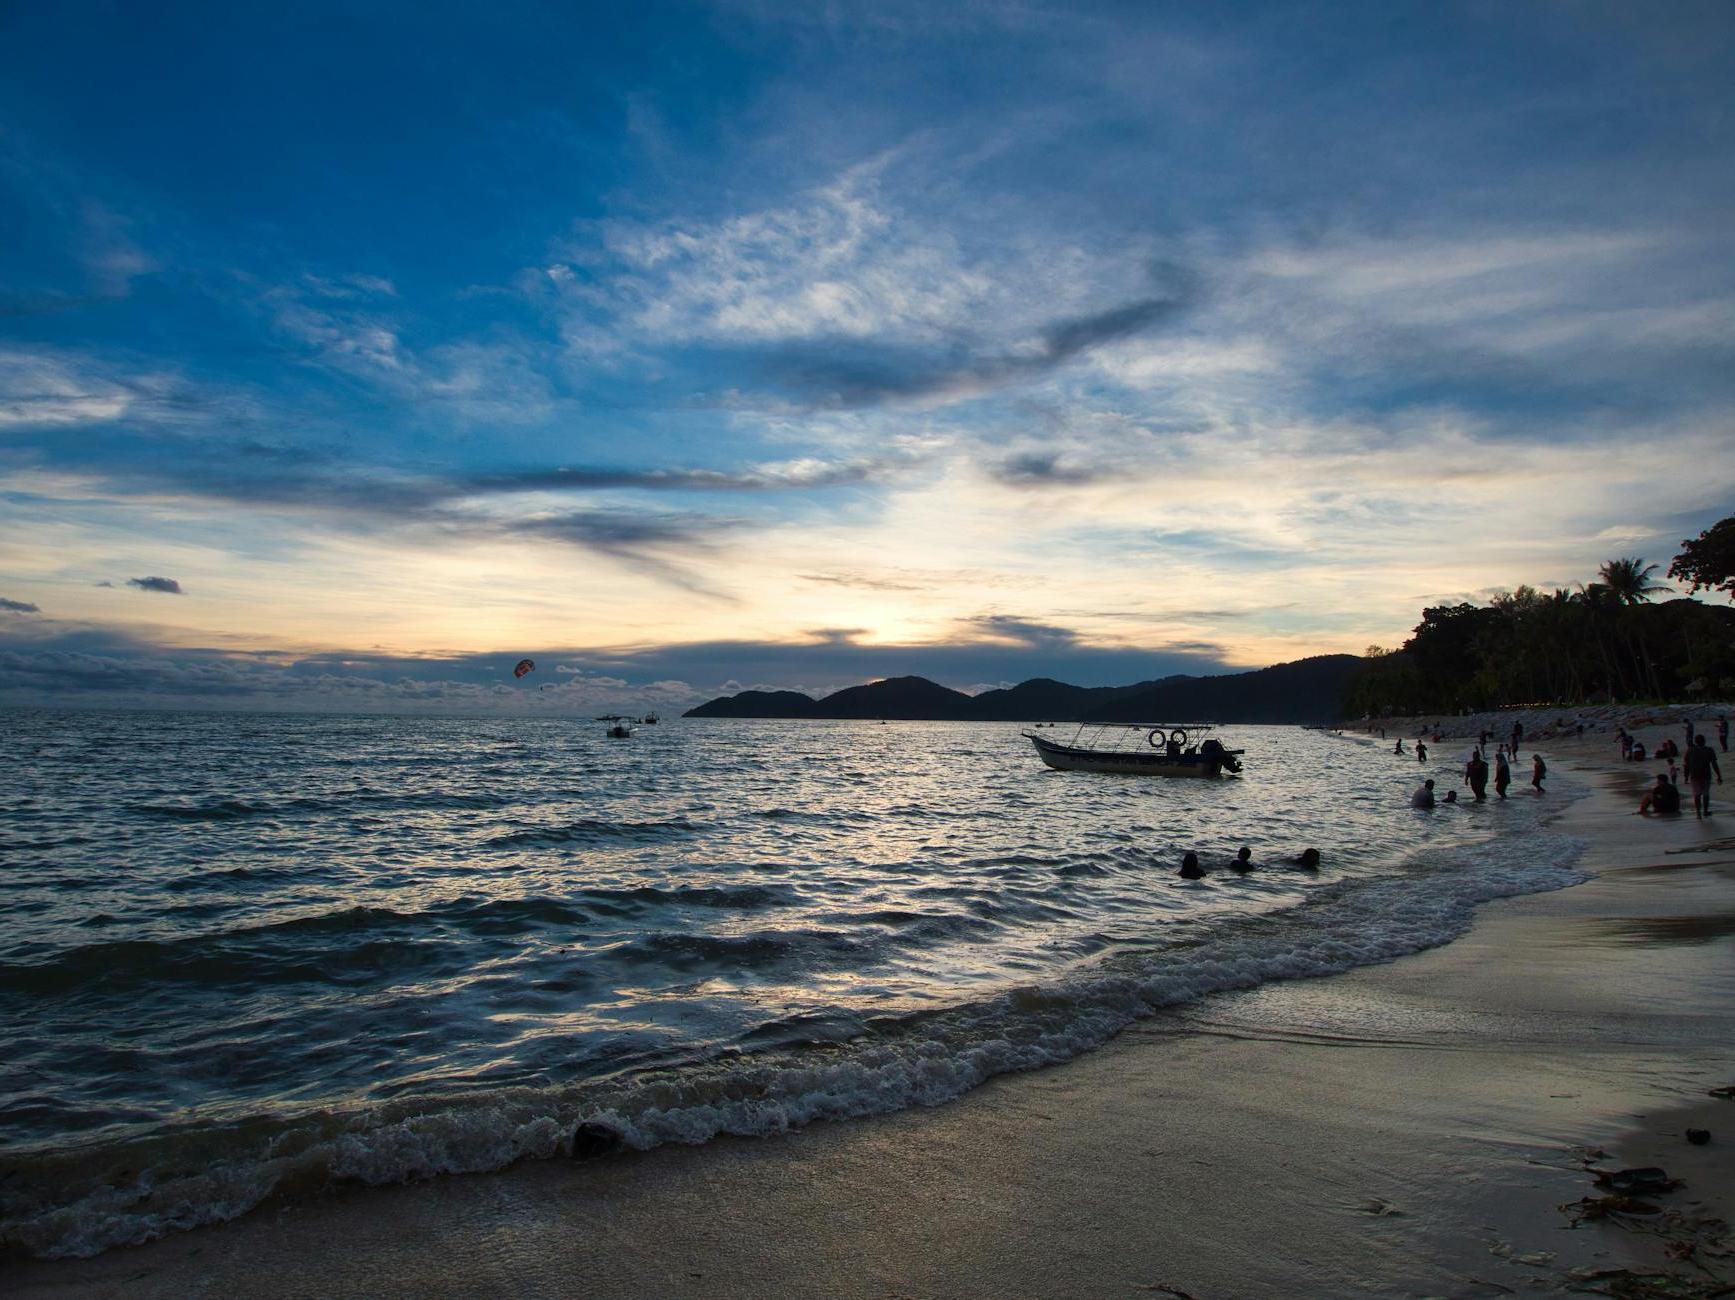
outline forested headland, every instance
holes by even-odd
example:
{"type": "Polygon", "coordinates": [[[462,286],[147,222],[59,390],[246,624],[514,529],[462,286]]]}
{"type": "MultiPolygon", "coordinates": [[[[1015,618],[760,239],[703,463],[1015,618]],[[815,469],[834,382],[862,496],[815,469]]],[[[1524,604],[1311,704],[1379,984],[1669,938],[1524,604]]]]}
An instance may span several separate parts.
{"type": "MultiPolygon", "coordinates": [[[[1576,704],[1636,700],[1675,701],[1723,697],[1735,692],[1735,609],[1688,598],[1655,599],[1670,590],[1654,580],[1658,566],[1635,556],[1604,562],[1594,579],[1574,587],[1543,591],[1525,585],[1496,595],[1486,604],[1463,603],[1426,608],[1412,635],[1397,650],[1371,646],[1349,684],[1344,709],[1345,717],[1454,712],[1537,704],[1576,704]]],[[[1706,589],[1735,601],[1735,515],[1683,543],[1666,574],[1695,593],[1706,589]]]]}

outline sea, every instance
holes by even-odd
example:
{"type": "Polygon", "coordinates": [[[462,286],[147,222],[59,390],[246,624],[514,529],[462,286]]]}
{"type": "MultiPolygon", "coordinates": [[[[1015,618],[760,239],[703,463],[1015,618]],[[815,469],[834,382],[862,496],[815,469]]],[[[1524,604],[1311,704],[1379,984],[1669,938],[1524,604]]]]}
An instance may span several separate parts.
{"type": "Polygon", "coordinates": [[[1442,944],[1467,930],[1478,902],[1573,884],[1580,843],[1547,825],[1573,792],[1559,765],[1542,797],[1520,783],[1507,802],[1413,811],[1408,796],[1424,775],[1456,786],[1459,754],[1425,765],[1366,738],[1286,727],[1229,726],[1216,735],[1245,753],[1243,775],[1215,781],[1050,772],[1014,724],[669,719],[617,740],[591,720],[20,710],[0,716],[0,1247],[46,1257],[90,1255],[344,1184],[386,1184],[568,1154],[579,1124],[604,1124],[632,1148],[782,1132],[811,1123],[947,1102],[995,1075],[1065,1062],[1162,1007],[1276,980],[1321,976],[1442,944]],[[1202,882],[1175,875],[1189,849],[1212,871],[1202,882]],[[1243,844],[1257,866],[1244,877],[1225,868],[1243,844]],[[1317,874],[1292,865],[1308,846],[1324,858],[1317,874]]]}

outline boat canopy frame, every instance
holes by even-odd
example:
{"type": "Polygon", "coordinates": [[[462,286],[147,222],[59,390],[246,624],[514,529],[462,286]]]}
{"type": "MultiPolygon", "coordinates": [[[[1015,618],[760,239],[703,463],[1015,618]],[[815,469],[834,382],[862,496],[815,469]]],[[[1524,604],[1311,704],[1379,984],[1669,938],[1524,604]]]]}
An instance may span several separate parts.
{"type": "MultiPolygon", "coordinates": [[[[1196,752],[1217,728],[1215,722],[1202,721],[1198,722],[1080,722],[1070,741],[1064,742],[1069,748],[1088,751],[1126,752],[1133,746],[1129,743],[1134,733],[1143,733],[1143,743],[1138,748],[1148,747],[1159,753],[1167,753],[1170,741],[1178,741],[1182,753],[1196,752]]],[[[1226,749],[1222,752],[1238,754],[1244,751],[1226,749]]],[[[1047,724],[1058,731],[1062,724],[1047,724]]]]}

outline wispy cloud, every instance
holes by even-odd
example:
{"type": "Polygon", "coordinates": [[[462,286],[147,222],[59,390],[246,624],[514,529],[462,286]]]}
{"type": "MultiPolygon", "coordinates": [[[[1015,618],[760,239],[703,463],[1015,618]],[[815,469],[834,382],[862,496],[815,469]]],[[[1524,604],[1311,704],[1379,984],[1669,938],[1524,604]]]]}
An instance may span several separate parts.
{"type": "Polygon", "coordinates": [[[32,614],[39,613],[40,609],[37,605],[8,598],[0,598],[0,611],[22,614],[32,614]]]}
{"type": "Polygon", "coordinates": [[[61,426],[113,420],[125,414],[133,405],[133,393],[128,387],[103,376],[72,358],[45,351],[0,350],[0,426],[61,426]]]}
{"type": "Polygon", "coordinates": [[[180,595],[184,593],[180,583],[175,579],[158,576],[128,578],[126,585],[147,592],[180,595]]]}

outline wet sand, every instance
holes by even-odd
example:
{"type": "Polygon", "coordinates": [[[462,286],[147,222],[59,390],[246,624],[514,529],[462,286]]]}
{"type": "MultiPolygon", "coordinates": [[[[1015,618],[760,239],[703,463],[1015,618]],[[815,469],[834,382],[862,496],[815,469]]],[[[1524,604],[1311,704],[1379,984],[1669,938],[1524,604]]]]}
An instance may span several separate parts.
{"type": "Polygon", "coordinates": [[[9,1295],[843,1296],[848,1297],[1498,1295],[1613,1286],[1608,1270],[1657,1268],[1667,1245],[1646,1224],[1688,1241],[1697,1216],[1731,1214],[1735,1103],[1706,1095],[1735,1081],[1735,844],[1735,800],[1712,822],[1631,816],[1651,770],[1613,763],[1613,741],[1599,736],[1544,747],[1551,766],[1587,773],[1598,788],[1560,823],[1587,841],[1585,886],[1485,905],[1471,934],[1446,947],[1378,967],[1209,999],[1144,1021],[1101,1050],[1058,1068],[996,1080],[951,1105],[757,1140],[729,1140],[581,1163],[553,1162],[399,1188],[350,1190],[85,1261],[11,1263],[9,1295]],[[1599,1168],[1659,1163],[1688,1185],[1660,1199],[1668,1216],[1573,1227],[1559,1206],[1592,1195],[1592,1148],[1599,1168]],[[1686,1127],[1710,1128],[1709,1146],[1688,1145],[1686,1127]]]}

